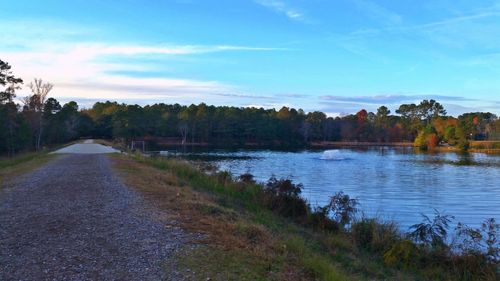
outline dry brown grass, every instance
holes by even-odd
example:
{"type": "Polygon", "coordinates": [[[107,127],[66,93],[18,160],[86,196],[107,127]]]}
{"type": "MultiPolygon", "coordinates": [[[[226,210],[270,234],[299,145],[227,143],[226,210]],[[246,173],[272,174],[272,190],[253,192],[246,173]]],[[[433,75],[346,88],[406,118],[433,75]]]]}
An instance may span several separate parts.
{"type": "MultiPolygon", "coordinates": [[[[255,265],[257,271],[274,267],[286,258],[281,244],[264,226],[251,222],[246,213],[227,208],[217,202],[218,198],[214,195],[196,190],[185,184],[172,173],[142,164],[130,158],[120,155],[112,155],[112,160],[116,169],[122,176],[127,184],[143,194],[144,198],[157,209],[162,210],[160,219],[167,224],[174,222],[183,229],[191,233],[201,233],[205,238],[192,242],[203,246],[196,254],[192,254],[196,263],[205,263],[205,269],[200,265],[198,270],[213,271],[214,263],[235,262],[240,258],[242,263],[255,265]],[[207,258],[217,252],[221,260],[216,257],[207,258]]],[[[305,280],[305,274],[287,263],[276,270],[265,274],[273,280],[289,280],[292,275],[294,280],[305,280]]],[[[187,266],[192,266],[192,262],[186,262],[187,266]]],[[[184,252],[184,256],[190,256],[184,252]]]]}
{"type": "Polygon", "coordinates": [[[471,141],[471,148],[468,150],[471,152],[476,152],[492,154],[500,154],[500,141],[471,141]]]}
{"type": "Polygon", "coordinates": [[[126,183],[142,193],[144,197],[160,210],[165,210],[163,214],[165,221],[176,221],[182,228],[192,232],[202,233],[207,235],[204,241],[212,244],[216,244],[229,249],[249,249],[254,251],[258,248],[266,248],[270,246],[271,235],[266,230],[256,225],[248,225],[241,215],[230,209],[225,208],[217,204],[214,197],[208,194],[195,191],[188,186],[184,186],[175,175],[169,172],[161,171],[149,166],[143,165],[129,158],[117,155],[112,157],[116,168],[124,176],[126,183]]]}
{"type": "MultiPolygon", "coordinates": [[[[384,267],[381,261],[359,253],[348,235],[340,233],[317,232],[278,215],[260,205],[251,203],[255,198],[243,196],[252,187],[235,182],[223,182],[216,176],[207,176],[179,160],[152,159],[135,155],[111,155],[114,166],[123,177],[127,185],[139,191],[155,210],[161,210],[158,216],[167,224],[178,226],[191,233],[201,233],[204,238],[194,241],[176,254],[176,265],[166,264],[165,271],[191,269],[185,278],[189,280],[230,280],[365,280],[369,279],[400,280],[398,273],[384,267]],[[241,192],[233,192],[242,188],[241,192]]],[[[413,280],[404,274],[406,280],[413,280]]]]}

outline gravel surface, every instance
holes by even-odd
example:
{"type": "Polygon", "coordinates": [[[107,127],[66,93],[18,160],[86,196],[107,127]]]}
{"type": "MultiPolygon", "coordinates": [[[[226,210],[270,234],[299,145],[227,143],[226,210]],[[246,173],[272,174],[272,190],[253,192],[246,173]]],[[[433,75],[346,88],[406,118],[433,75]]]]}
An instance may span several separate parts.
{"type": "Polygon", "coordinates": [[[83,142],[85,143],[80,143],[71,145],[58,150],[52,153],[61,154],[93,154],[114,153],[120,153],[120,151],[108,146],[103,145],[95,143],[94,144],[92,140],[87,140],[83,142]]]}
{"type": "Polygon", "coordinates": [[[166,227],[164,223],[155,220],[150,206],[142,200],[140,196],[125,186],[113,174],[108,160],[105,155],[74,154],[61,156],[43,167],[9,184],[0,191],[0,280],[145,280],[178,279],[174,276],[165,276],[162,268],[177,249],[186,243],[187,235],[177,227],[166,227]]]}

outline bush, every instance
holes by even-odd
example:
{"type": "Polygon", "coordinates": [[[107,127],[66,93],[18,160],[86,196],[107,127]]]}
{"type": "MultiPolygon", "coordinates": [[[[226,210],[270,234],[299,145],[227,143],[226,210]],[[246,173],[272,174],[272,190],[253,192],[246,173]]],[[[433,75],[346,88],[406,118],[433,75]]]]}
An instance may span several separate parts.
{"type": "Polygon", "coordinates": [[[500,226],[493,217],[484,221],[479,229],[474,229],[460,223],[457,226],[456,231],[456,235],[460,243],[456,246],[460,252],[468,254],[483,254],[491,263],[500,262],[500,241],[498,237],[500,233],[500,226]]]}
{"type": "Polygon", "coordinates": [[[371,249],[371,245],[372,243],[375,230],[375,221],[372,219],[364,219],[358,222],[357,222],[352,225],[352,237],[355,244],[359,247],[366,249],[371,249]]]}
{"type": "Polygon", "coordinates": [[[401,239],[400,231],[395,223],[391,222],[382,223],[378,222],[375,222],[375,226],[372,244],[372,249],[381,252],[385,252],[391,248],[395,243],[401,239]]]}
{"type": "Polygon", "coordinates": [[[248,184],[255,184],[256,182],[253,175],[249,173],[243,173],[245,174],[241,174],[238,178],[239,181],[248,184]]]}
{"type": "Polygon", "coordinates": [[[423,150],[425,150],[427,149],[426,134],[424,130],[420,131],[414,141],[414,146],[419,148],[423,150]]]}
{"type": "Polygon", "coordinates": [[[456,147],[462,151],[467,151],[469,149],[470,145],[469,141],[467,139],[463,138],[462,138],[458,140],[456,147]]]}
{"type": "Polygon", "coordinates": [[[325,206],[329,212],[337,222],[345,228],[345,227],[351,223],[358,211],[357,207],[359,204],[357,199],[353,199],[348,196],[350,195],[345,194],[341,191],[333,195],[330,199],[329,204],[325,206]]]}
{"type": "Polygon", "coordinates": [[[401,267],[406,269],[415,268],[416,266],[416,261],[420,254],[417,247],[412,241],[407,240],[403,240],[394,244],[384,255],[384,261],[387,265],[392,266],[401,267]]]}
{"type": "Polygon", "coordinates": [[[445,215],[441,214],[438,210],[435,209],[435,215],[433,219],[431,219],[427,216],[425,214],[421,214],[424,219],[422,223],[411,225],[410,230],[409,237],[413,239],[416,243],[421,243],[425,246],[429,246],[434,249],[445,247],[449,224],[454,217],[453,216],[445,215]]]}
{"type": "Polygon", "coordinates": [[[309,217],[309,222],[314,228],[326,231],[330,231],[334,232],[339,231],[340,227],[338,223],[332,219],[328,216],[329,211],[327,207],[316,207],[309,217]]]}
{"type": "Polygon", "coordinates": [[[499,280],[496,272],[496,267],[488,262],[487,258],[483,254],[476,252],[469,252],[457,255],[452,258],[453,268],[454,273],[458,280],[499,280]]]}
{"type": "Polygon", "coordinates": [[[264,203],[267,207],[281,215],[285,216],[285,217],[302,218],[306,217],[309,210],[309,206],[305,200],[300,196],[302,189],[302,184],[295,184],[289,179],[278,179],[274,176],[269,179],[264,188],[264,203]]]}
{"type": "Polygon", "coordinates": [[[390,249],[400,238],[399,231],[397,227],[394,223],[383,223],[379,222],[375,219],[364,219],[358,222],[357,222],[352,225],[352,237],[354,242],[357,246],[366,250],[383,253],[390,249]]]}

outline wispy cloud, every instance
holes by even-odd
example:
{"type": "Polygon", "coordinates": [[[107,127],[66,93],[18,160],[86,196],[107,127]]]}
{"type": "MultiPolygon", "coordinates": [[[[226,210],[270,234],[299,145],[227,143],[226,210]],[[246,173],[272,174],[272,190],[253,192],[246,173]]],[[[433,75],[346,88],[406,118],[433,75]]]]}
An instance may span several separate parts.
{"type": "Polygon", "coordinates": [[[347,113],[353,113],[363,109],[373,112],[379,107],[383,105],[388,107],[394,112],[403,103],[418,103],[424,99],[433,99],[441,103],[446,108],[448,115],[457,116],[465,112],[482,111],[489,110],[493,113],[498,114],[498,101],[484,100],[460,96],[456,96],[435,94],[416,94],[412,95],[398,94],[391,95],[377,95],[355,96],[350,96],[328,95],[320,96],[322,106],[321,109],[334,115],[344,115],[347,113]]]}
{"type": "Polygon", "coordinates": [[[473,101],[477,100],[463,97],[431,94],[432,95],[407,95],[395,94],[393,95],[383,95],[361,96],[349,96],[327,95],[322,96],[319,98],[325,101],[329,101],[362,104],[373,104],[377,105],[392,104],[408,102],[416,102],[425,99],[433,99],[438,101],[473,101]]]}
{"type": "MultiPolygon", "coordinates": [[[[5,32],[0,33],[0,42],[10,42],[0,46],[1,59],[11,63],[15,74],[28,82],[37,76],[55,84],[52,96],[64,100],[72,99],[85,101],[106,99],[122,101],[152,102],[161,100],[171,102],[187,103],[209,99],[213,102],[231,99],[247,102],[253,99],[260,99],[228,83],[189,77],[170,77],[163,71],[170,67],[166,62],[181,58],[186,59],[216,53],[239,52],[272,52],[288,50],[283,48],[221,44],[220,45],[184,44],[163,44],[104,42],[94,39],[89,34],[96,35],[96,31],[89,28],[83,28],[76,25],[46,21],[33,22],[29,20],[7,21],[0,20],[0,25],[10,26],[5,32]],[[136,73],[157,73],[151,76],[141,76],[136,73]]],[[[26,87],[19,92],[19,96],[27,95],[26,87]]]]}
{"type": "MultiPolygon", "coordinates": [[[[45,44],[37,44],[16,50],[8,50],[2,53],[2,59],[7,61],[14,66],[15,73],[27,81],[39,76],[55,84],[52,95],[57,98],[89,99],[148,100],[168,99],[174,102],[187,102],[209,96],[215,101],[219,97],[239,99],[250,99],[253,95],[243,94],[237,94],[240,90],[231,85],[216,81],[205,81],[194,79],[175,79],[168,77],[136,77],[119,72],[123,70],[145,72],[150,71],[153,66],[139,63],[129,64],[115,57],[124,56],[160,55],[169,56],[182,56],[221,52],[275,51],[282,49],[244,46],[218,45],[214,46],[194,45],[167,45],[159,46],[92,43],[75,43],[54,42],[45,44]],[[105,59],[109,57],[115,58],[110,61],[105,59]]],[[[20,95],[26,94],[25,89],[20,95]]]]}
{"type": "Polygon", "coordinates": [[[288,5],[285,1],[277,0],[254,0],[254,2],[258,4],[271,9],[279,13],[284,15],[290,19],[292,20],[299,21],[305,21],[306,19],[303,13],[299,10],[288,5]]]}
{"type": "Polygon", "coordinates": [[[358,10],[360,10],[366,14],[367,16],[381,21],[385,23],[392,24],[400,24],[402,21],[402,16],[374,2],[366,0],[350,0],[358,10]]]}
{"type": "MultiPolygon", "coordinates": [[[[498,30],[489,28],[475,30],[472,34],[469,30],[465,30],[468,23],[469,24],[478,21],[496,17],[500,17],[500,5],[494,5],[483,8],[467,13],[456,15],[439,20],[425,23],[409,25],[403,25],[399,24],[381,28],[369,28],[356,30],[350,35],[357,36],[375,36],[387,33],[403,33],[408,34],[412,32],[431,34],[438,32],[463,36],[464,38],[470,37],[479,38],[478,34],[488,33],[498,30]]],[[[491,25],[498,26],[497,23],[486,23],[486,25],[491,25]]],[[[359,0],[351,0],[358,2],[359,0]]]]}
{"type": "MultiPolygon", "coordinates": [[[[478,64],[492,65],[492,71],[496,64],[492,61],[483,61],[478,54],[494,52],[500,48],[500,40],[497,36],[500,32],[498,21],[500,17],[500,5],[492,5],[468,11],[454,11],[452,15],[441,13],[441,19],[432,21],[409,24],[411,21],[398,20],[397,14],[393,15],[378,11],[374,8],[369,12],[371,5],[362,5],[366,13],[381,19],[394,19],[386,20],[386,24],[380,27],[369,25],[365,28],[358,29],[346,34],[333,34],[329,39],[335,42],[340,47],[349,52],[379,63],[388,63],[399,64],[400,60],[391,60],[392,53],[386,49],[393,47],[396,53],[410,52],[414,55],[419,55],[425,58],[433,58],[453,64],[471,65],[478,64]],[[477,59],[472,59],[465,56],[474,52],[477,59]],[[387,40],[391,41],[390,46],[386,44],[387,40]]],[[[356,3],[367,3],[363,0],[350,0],[356,3]]]]}
{"type": "Polygon", "coordinates": [[[194,45],[182,45],[180,46],[176,45],[161,47],[163,46],[141,46],[135,45],[127,46],[113,45],[109,46],[103,45],[93,45],[85,47],[91,52],[95,52],[96,54],[107,55],[130,55],[149,54],[172,55],[202,54],[229,51],[270,51],[287,50],[282,48],[273,48],[259,47],[243,46],[221,45],[212,46],[194,45]]]}

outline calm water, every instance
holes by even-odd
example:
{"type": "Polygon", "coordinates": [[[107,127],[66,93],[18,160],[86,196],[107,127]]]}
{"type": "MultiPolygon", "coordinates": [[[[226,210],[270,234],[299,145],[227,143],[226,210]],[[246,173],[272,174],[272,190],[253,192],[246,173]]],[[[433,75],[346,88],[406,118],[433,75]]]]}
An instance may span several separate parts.
{"type": "Polygon", "coordinates": [[[281,152],[264,150],[256,151],[243,150],[235,152],[212,152],[207,154],[212,155],[236,157],[215,161],[222,170],[227,170],[236,175],[248,172],[254,175],[258,181],[266,181],[270,176],[287,177],[304,185],[303,195],[313,205],[326,203],[331,195],[338,191],[343,191],[353,197],[358,198],[364,215],[397,221],[404,230],[411,225],[421,221],[420,213],[431,215],[434,208],[456,217],[454,224],[458,221],[477,227],[484,219],[493,217],[500,222],[500,156],[477,154],[462,155],[453,153],[439,154],[417,154],[410,148],[403,149],[387,148],[372,148],[362,150],[344,149],[320,151],[281,152]]]}

